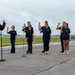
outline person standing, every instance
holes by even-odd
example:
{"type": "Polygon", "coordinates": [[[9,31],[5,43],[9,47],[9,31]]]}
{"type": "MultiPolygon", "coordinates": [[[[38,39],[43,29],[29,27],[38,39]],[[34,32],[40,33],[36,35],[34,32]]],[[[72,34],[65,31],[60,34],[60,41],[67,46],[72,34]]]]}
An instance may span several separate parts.
{"type": "Polygon", "coordinates": [[[63,27],[66,22],[63,22],[61,27],[59,22],[56,28],[56,30],[60,30],[60,36],[61,46],[62,50],[59,52],[63,53],[64,51],[63,41],[62,30],[63,27]]]}
{"type": "Polygon", "coordinates": [[[65,23],[64,27],[62,29],[63,40],[64,46],[64,53],[62,54],[69,54],[69,49],[70,37],[70,33],[71,33],[70,29],[68,25],[68,23],[65,23]]]}
{"type": "Polygon", "coordinates": [[[11,52],[9,53],[15,53],[15,45],[16,37],[17,33],[15,29],[15,26],[12,26],[11,29],[13,30],[8,31],[9,27],[7,27],[7,34],[10,34],[10,38],[11,46],[11,52]]]}
{"type": "Polygon", "coordinates": [[[26,27],[25,23],[22,30],[23,31],[27,34],[26,35],[28,47],[27,54],[32,54],[32,48],[33,36],[34,32],[33,28],[31,24],[32,23],[28,21],[27,24],[29,26],[26,27]]]}
{"type": "Polygon", "coordinates": [[[48,21],[43,22],[45,23],[45,26],[40,26],[40,22],[39,25],[40,34],[41,33],[43,33],[43,46],[44,50],[41,52],[47,54],[49,53],[49,43],[51,39],[51,30],[49,26],[48,21]]]}
{"type": "Polygon", "coordinates": [[[5,27],[6,23],[4,19],[3,22],[2,26],[0,23],[0,30],[2,31],[5,27]]]}

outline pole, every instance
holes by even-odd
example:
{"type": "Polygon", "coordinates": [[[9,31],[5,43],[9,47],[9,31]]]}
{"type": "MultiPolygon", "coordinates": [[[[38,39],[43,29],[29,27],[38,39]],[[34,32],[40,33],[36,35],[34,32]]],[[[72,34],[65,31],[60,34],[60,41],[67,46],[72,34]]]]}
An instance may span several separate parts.
{"type": "Polygon", "coordinates": [[[0,38],[1,42],[1,58],[0,62],[5,61],[3,58],[3,53],[2,42],[2,30],[1,33],[1,40],[0,38]]]}
{"type": "Polygon", "coordinates": [[[26,57],[25,51],[24,48],[24,31],[23,34],[23,53],[22,57],[26,57]]]}

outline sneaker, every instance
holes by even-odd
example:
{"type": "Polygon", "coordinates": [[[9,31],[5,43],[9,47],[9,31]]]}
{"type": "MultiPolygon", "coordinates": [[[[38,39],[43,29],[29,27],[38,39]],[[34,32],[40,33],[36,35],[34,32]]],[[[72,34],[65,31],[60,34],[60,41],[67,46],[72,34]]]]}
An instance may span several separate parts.
{"type": "Polygon", "coordinates": [[[49,54],[49,52],[47,51],[43,52],[46,54],[49,54]]]}
{"type": "Polygon", "coordinates": [[[65,50],[63,54],[66,54],[66,52],[65,50]]]}
{"type": "Polygon", "coordinates": [[[66,53],[68,56],[69,52],[69,51],[67,51],[66,53]]]}
{"type": "Polygon", "coordinates": [[[49,54],[48,50],[46,53],[47,54],[49,54]]]}
{"type": "Polygon", "coordinates": [[[63,55],[66,54],[64,51],[63,55]]]}
{"type": "Polygon", "coordinates": [[[44,53],[47,54],[46,50],[44,53]]]}
{"type": "Polygon", "coordinates": [[[45,51],[42,51],[43,54],[45,51]]]}

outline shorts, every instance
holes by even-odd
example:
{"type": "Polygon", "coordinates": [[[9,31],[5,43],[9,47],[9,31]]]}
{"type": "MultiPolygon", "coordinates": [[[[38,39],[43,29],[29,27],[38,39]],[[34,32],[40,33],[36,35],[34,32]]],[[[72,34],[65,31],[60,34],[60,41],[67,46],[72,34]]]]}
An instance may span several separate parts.
{"type": "Polygon", "coordinates": [[[63,36],[63,40],[69,40],[69,36],[63,36]]]}

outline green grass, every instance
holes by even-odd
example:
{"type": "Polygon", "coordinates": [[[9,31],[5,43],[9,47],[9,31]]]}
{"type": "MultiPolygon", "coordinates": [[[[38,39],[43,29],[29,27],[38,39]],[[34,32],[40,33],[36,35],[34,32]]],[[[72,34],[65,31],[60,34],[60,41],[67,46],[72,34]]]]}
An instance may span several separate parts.
{"type": "MultiPolygon", "coordinates": [[[[10,42],[10,38],[6,36],[2,38],[2,43],[3,41],[2,45],[5,46],[10,46],[11,45],[10,42]]],[[[17,37],[16,41],[16,45],[22,45],[23,44],[23,40],[24,40],[24,44],[27,44],[26,39],[26,38],[21,37],[17,37]]],[[[40,37],[34,37],[33,44],[37,44],[42,43],[42,38],[40,37]]],[[[60,40],[60,38],[53,37],[52,39],[51,37],[51,42],[59,42],[60,40]]],[[[73,42],[75,39],[72,39],[73,42]]],[[[0,46],[1,46],[1,45],[0,44],[0,46]]]]}

